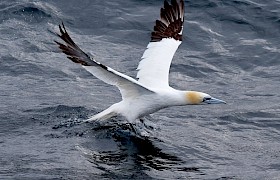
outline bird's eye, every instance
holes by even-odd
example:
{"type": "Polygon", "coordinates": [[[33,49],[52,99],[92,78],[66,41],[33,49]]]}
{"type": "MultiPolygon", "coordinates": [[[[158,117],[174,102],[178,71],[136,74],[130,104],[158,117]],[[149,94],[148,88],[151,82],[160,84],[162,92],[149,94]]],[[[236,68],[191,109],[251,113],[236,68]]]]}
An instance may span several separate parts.
{"type": "Polygon", "coordinates": [[[203,102],[208,101],[206,100],[211,100],[211,97],[205,97],[204,99],[203,97],[203,102]]]}

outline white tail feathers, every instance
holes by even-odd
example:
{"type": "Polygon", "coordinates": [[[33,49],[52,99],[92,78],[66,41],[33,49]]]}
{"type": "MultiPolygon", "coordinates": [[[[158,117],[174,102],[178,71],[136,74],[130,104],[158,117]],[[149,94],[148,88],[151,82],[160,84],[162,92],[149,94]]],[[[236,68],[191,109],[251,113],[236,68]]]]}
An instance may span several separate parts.
{"type": "Polygon", "coordinates": [[[112,117],[117,115],[118,114],[114,111],[114,107],[112,106],[103,111],[99,113],[84,121],[84,122],[99,121],[106,120],[112,117]]]}

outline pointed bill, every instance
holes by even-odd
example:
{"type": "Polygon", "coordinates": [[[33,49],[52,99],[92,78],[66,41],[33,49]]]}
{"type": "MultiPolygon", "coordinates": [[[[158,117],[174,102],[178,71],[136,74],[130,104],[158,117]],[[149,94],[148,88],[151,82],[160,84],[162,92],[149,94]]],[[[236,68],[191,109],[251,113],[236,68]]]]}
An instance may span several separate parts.
{"type": "Polygon", "coordinates": [[[212,97],[204,101],[204,103],[209,104],[226,104],[226,102],[222,100],[215,98],[212,97]]]}

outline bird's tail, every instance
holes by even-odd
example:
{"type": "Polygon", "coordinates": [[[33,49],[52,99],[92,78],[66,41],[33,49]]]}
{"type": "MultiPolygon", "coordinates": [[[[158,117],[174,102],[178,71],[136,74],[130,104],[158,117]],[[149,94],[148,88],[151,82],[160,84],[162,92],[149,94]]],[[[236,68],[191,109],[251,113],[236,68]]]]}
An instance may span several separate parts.
{"type": "Polygon", "coordinates": [[[106,120],[112,117],[117,115],[116,111],[115,110],[114,105],[111,106],[105,110],[95,115],[84,121],[84,122],[99,121],[106,120]]]}

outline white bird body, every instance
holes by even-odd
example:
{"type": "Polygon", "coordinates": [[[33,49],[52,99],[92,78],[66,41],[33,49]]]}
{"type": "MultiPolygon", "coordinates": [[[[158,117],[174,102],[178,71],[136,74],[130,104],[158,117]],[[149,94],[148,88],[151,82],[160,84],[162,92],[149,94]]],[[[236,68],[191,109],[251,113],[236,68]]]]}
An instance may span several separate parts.
{"type": "Polygon", "coordinates": [[[170,5],[166,0],[164,3],[164,8],[161,9],[161,19],[156,21],[156,24],[151,35],[151,40],[148,45],[137,68],[138,71],[137,76],[138,80],[130,77],[100,63],[96,61],[80,49],[73,41],[68,34],[63,24],[59,27],[61,35],[57,35],[67,44],[63,44],[55,41],[59,46],[59,47],[67,56],[72,61],[80,64],[93,75],[106,83],[117,86],[122,94],[122,101],[112,105],[107,109],[95,115],[86,121],[104,120],[117,115],[123,115],[131,124],[137,119],[155,112],[161,109],[171,106],[175,106],[197,104],[211,104],[226,103],[223,101],[212,97],[205,93],[193,91],[183,91],[177,90],[169,86],[169,71],[172,59],[175,53],[182,41],[182,36],[184,17],[184,4],[183,0],[172,0],[170,5]]]}
{"type": "MultiPolygon", "coordinates": [[[[120,102],[115,104],[110,107],[112,111],[113,112],[117,112],[121,115],[124,116],[131,124],[136,119],[155,112],[161,109],[171,106],[185,105],[184,98],[183,99],[184,93],[185,92],[172,89],[169,90],[160,90],[153,92],[155,93],[148,94],[144,94],[137,96],[133,98],[128,98],[120,102]]],[[[93,116],[92,120],[96,119],[96,116],[93,116]]]]}

